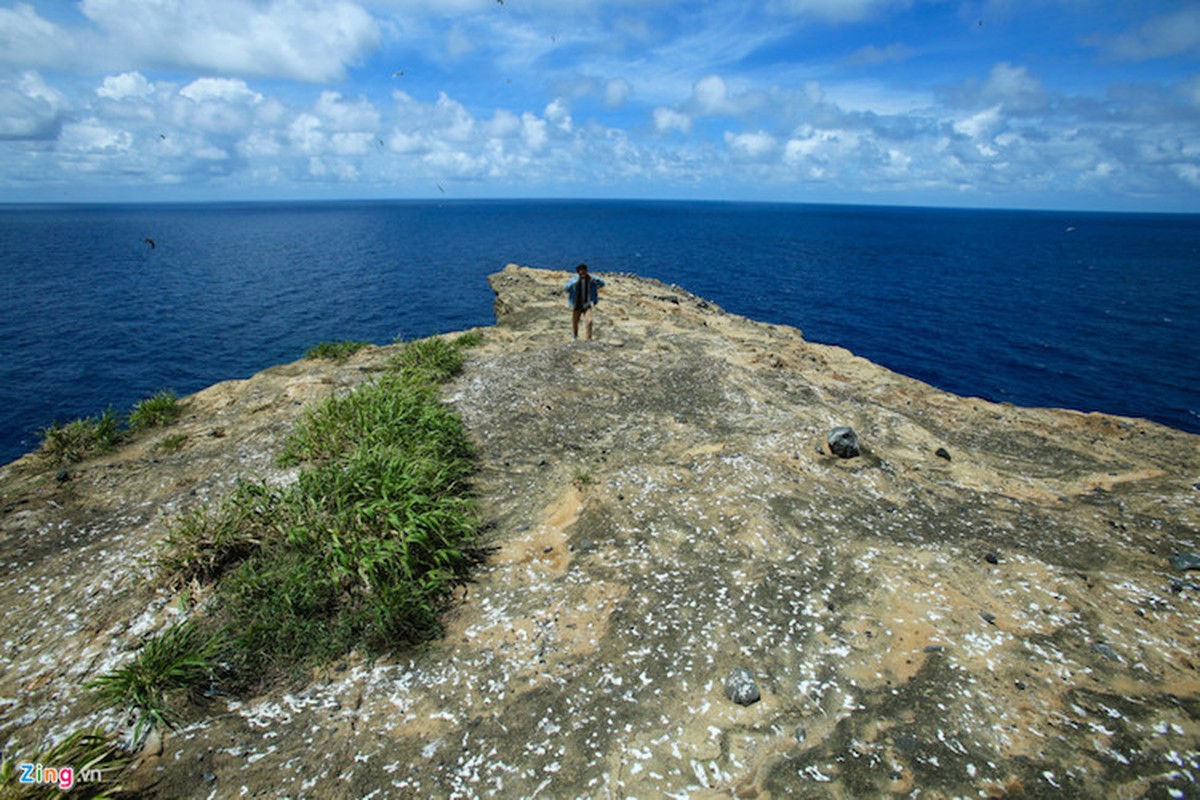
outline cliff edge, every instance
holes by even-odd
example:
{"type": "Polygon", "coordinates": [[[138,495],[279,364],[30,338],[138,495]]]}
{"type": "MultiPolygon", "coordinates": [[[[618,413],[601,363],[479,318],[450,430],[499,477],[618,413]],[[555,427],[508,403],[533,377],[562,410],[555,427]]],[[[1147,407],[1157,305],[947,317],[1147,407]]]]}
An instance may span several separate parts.
{"type": "MultiPolygon", "coordinates": [[[[224,699],[141,757],[130,783],[151,797],[868,797],[872,796],[1193,797],[1200,793],[1200,581],[1186,556],[1200,552],[1200,438],[1140,420],[1004,405],[947,394],[832,347],[810,344],[793,328],[748,321],[678,288],[630,275],[605,275],[593,341],[572,341],[560,273],[512,266],[492,276],[497,321],[444,395],[466,422],[481,456],[476,482],[492,556],[455,600],[440,640],[385,660],[338,662],[303,685],[249,700],[224,699]],[[859,453],[846,459],[830,452],[829,431],[852,428],[859,453]]],[[[0,600],[7,616],[0,679],[0,743],[17,748],[92,722],[119,728],[123,721],[90,706],[80,684],[120,663],[177,615],[177,599],[154,585],[150,558],[174,515],[227,493],[239,475],[286,483],[295,474],[274,465],[281,440],[305,405],[371,379],[390,348],[369,348],[345,363],[301,361],[197,393],[171,432],[186,443],[168,454],[146,439],[58,474],[29,455],[0,471],[0,600]]]]}

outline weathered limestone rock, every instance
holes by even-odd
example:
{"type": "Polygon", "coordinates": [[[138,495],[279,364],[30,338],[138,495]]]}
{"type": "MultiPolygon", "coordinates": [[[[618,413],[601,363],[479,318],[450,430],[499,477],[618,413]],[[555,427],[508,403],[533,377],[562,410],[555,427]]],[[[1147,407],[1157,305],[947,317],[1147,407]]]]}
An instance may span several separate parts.
{"type": "Polygon", "coordinates": [[[1200,554],[1192,553],[1177,553],[1171,557],[1170,563],[1172,568],[1178,570],[1191,570],[1200,569],[1200,554]]]}
{"type": "MultiPolygon", "coordinates": [[[[351,659],[299,686],[247,700],[215,700],[133,773],[152,797],[297,797],[810,797],[937,796],[1122,797],[1196,796],[1200,759],[1200,593],[1171,564],[1172,555],[1200,551],[1200,438],[1139,420],[997,404],[949,395],[834,348],[807,343],[795,329],[741,319],[680,289],[632,276],[606,274],[592,342],[572,342],[559,273],[511,267],[492,277],[498,320],[446,396],[472,430],[482,458],[477,482],[495,554],[448,614],[444,639],[374,664],[351,659]],[[817,452],[831,426],[852,426],[870,446],[858,459],[817,452]],[[723,679],[738,667],[752,670],[762,698],[747,707],[726,700],[723,679]]],[[[176,599],[144,584],[146,561],[172,514],[223,494],[238,473],[288,481],[271,459],[302,404],[366,381],[387,353],[377,348],[342,366],[301,361],[188,398],[184,450],[168,454],[147,441],[73,468],[65,480],[25,459],[0,471],[0,602],[7,613],[0,676],[0,747],[13,748],[86,722],[121,723],[90,710],[79,684],[118,664],[172,616],[176,599]]]]}
{"type": "Polygon", "coordinates": [[[743,667],[737,667],[726,676],[724,683],[725,694],[728,699],[742,706],[748,706],[757,702],[762,698],[752,671],[743,667]]]}
{"type": "Polygon", "coordinates": [[[854,458],[859,456],[861,452],[857,436],[852,428],[845,426],[839,426],[830,430],[828,436],[828,444],[831,453],[841,458],[854,458]]]}

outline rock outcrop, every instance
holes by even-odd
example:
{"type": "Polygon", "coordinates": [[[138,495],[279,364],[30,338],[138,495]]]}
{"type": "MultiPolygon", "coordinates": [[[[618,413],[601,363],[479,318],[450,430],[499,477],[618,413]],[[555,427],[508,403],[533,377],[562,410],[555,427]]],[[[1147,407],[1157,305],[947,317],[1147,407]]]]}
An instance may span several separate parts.
{"type": "MultiPolygon", "coordinates": [[[[498,320],[445,396],[465,420],[481,452],[477,485],[493,555],[448,612],[443,639],[374,663],[348,658],[297,686],[248,700],[218,699],[142,758],[130,781],[152,797],[868,797],[872,796],[1189,797],[1200,796],[1200,581],[1187,566],[1200,550],[1200,438],[1140,420],[998,404],[950,395],[834,348],[808,343],[795,329],[742,319],[680,289],[633,276],[607,274],[592,341],[572,341],[559,273],[510,266],[492,277],[498,320]],[[858,452],[831,453],[831,430],[851,428],[858,452]]],[[[174,514],[226,493],[239,474],[286,482],[292,475],[273,464],[282,437],[305,404],[369,379],[389,350],[375,347],[342,364],[302,361],[194,394],[171,434],[188,438],[170,454],[148,439],[74,468],[66,481],[29,456],[0,471],[0,599],[6,615],[0,695],[0,740],[21,747],[90,722],[118,727],[123,720],[90,708],[80,684],[119,663],[174,616],[177,600],[153,584],[149,558],[174,514]]]]}

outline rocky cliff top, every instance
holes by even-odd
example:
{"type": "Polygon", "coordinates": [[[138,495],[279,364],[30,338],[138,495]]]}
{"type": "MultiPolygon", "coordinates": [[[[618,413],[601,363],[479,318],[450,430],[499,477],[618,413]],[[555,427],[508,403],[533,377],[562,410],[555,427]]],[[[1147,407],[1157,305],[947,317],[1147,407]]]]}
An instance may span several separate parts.
{"type": "MultiPolygon", "coordinates": [[[[174,733],[139,763],[132,782],[156,797],[550,797],[1195,796],[1200,792],[1200,581],[1184,556],[1200,552],[1200,438],[1140,420],[997,404],[950,395],[834,348],[807,343],[796,329],[744,320],[676,287],[628,275],[605,275],[593,341],[572,341],[560,273],[510,266],[492,277],[497,319],[447,392],[481,451],[477,485],[492,556],[449,610],[442,640],[374,663],[347,658],[301,686],[222,706],[174,733]],[[860,453],[847,459],[831,453],[829,432],[852,428],[860,453]]],[[[90,707],[80,684],[122,662],[176,614],[176,599],[147,581],[152,555],[173,515],[227,492],[239,475],[289,481],[273,459],[303,405],[371,379],[389,348],[370,348],[343,364],[305,360],[197,393],[170,433],[186,443],[168,454],[150,437],[60,474],[29,456],[0,471],[0,600],[6,613],[0,681],[0,742],[16,748],[93,721],[116,727],[122,721],[90,707]]]]}

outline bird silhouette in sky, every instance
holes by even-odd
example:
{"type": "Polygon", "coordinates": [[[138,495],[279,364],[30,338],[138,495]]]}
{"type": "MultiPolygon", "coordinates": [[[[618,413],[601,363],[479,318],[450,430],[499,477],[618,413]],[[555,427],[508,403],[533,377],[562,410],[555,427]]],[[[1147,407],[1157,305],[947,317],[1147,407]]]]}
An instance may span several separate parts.
{"type": "Polygon", "coordinates": [[[153,238],[145,237],[143,241],[150,246],[152,250],[156,248],[156,243],[153,238]]]}

